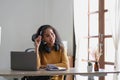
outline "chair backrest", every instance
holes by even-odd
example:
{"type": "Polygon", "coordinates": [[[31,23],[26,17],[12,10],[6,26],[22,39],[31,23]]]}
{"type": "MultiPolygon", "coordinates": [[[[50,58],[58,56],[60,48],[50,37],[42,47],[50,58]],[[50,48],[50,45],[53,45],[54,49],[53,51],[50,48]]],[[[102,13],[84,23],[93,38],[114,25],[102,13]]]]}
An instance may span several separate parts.
{"type": "Polygon", "coordinates": [[[24,51],[27,52],[35,52],[35,48],[28,48],[24,51]]]}

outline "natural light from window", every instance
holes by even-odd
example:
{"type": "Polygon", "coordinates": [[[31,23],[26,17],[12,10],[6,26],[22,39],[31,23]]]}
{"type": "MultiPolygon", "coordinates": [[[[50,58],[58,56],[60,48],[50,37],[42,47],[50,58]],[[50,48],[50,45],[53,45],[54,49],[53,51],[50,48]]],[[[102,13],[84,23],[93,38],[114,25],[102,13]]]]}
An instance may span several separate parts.
{"type": "MultiPolygon", "coordinates": [[[[88,6],[88,0],[74,0],[74,19],[75,33],[77,33],[76,36],[76,40],[77,38],[76,42],[77,46],[78,46],[76,52],[77,53],[76,56],[76,60],[75,65],[76,63],[75,67],[81,70],[86,70],[87,62],[83,62],[80,60],[85,59],[87,60],[88,58],[88,45],[87,45],[88,43],[87,38],[84,37],[88,35],[88,6]]],[[[114,11],[115,7],[115,0],[105,0],[105,9],[109,10],[106,12],[105,13],[105,35],[112,35],[112,28],[110,28],[116,24],[114,24],[115,18],[115,12],[114,14],[115,10],[114,11]]],[[[105,61],[114,62],[114,54],[115,52],[113,43],[113,39],[111,38],[105,38],[105,61]]],[[[98,28],[98,14],[94,14],[90,15],[90,26],[92,26],[92,28],[90,28],[90,35],[99,35],[98,30],[97,32],[98,28]]],[[[89,0],[91,5],[90,8],[90,12],[98,11],[98,5],[94,5],[96,4],[100,4],[97,2],[100,0],[89,0]]],[[[98,39],[94,38],[92,39],[90,39],[90,47],[92,50],[96,48],[98,45],[98,39]]],[[[105,65],[105,69],[113,69],[113,65],[105,65]]],[[[82,80],[87,80],[87,78],[81,76],[77,76],[77,80],[81,79],[82,80]]],[[[113,76],[111,75],[107,75],[109,76],[105,77],[106,80],[112,80],[113,76]]],[[[95,76],[95,80],[98,80],[97,76],[96,78],[95,76]]]]}

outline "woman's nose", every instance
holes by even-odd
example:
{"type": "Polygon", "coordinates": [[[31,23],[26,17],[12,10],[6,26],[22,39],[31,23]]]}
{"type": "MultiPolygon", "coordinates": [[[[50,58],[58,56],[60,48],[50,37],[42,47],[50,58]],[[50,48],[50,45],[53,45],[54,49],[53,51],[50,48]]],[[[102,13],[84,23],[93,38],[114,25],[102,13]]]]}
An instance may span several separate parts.
{"type": "Polygon", "coordinates": [[[50,36],[50,40],[52,40],[54,38],[51,34],[50,36]]]}

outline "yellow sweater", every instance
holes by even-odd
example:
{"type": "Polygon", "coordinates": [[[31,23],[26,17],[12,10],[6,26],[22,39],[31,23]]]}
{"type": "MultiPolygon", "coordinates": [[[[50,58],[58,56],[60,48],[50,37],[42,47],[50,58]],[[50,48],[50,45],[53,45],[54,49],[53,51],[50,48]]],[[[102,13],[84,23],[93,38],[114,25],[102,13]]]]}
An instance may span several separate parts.
{"type": "MultiPolygon", "coordinates": [[[[53,64],[59,67],[64,67],[68,69],[69,67],[69,62],[67,54],[65,51],[60,51],[62,50],[58,51],[53,50],[52,49],[50,53],[39,54],[39,58],[38,59],[39,61],[37,62],[40,62],[38,66],[41,67],[41,65],[53,64]]],[[[52,80],[63,80],[63,75],[57,75],[53,77],[52,80]]]]}

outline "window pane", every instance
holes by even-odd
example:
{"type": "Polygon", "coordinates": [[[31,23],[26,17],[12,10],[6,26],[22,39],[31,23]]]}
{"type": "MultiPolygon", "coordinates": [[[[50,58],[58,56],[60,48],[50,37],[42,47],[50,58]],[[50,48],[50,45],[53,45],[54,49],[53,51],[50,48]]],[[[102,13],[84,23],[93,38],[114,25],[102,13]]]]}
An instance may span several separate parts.
{"type": "Polygon", "coordinates": [[[98,46],[98,38],[91,38],[90,41],[90,52],[89,56],[91,56],[89,58],[90,60],[94,60],[95,59],[94,54],[94,52],[98,46]]]}
{"type": "Polygon", "coordinates": [[[98,0],[89,0],[90,2],[90,12],[98,11],[98,0]],[[96,4],[96,5],[95,6],[95,4],[96,4]]]}
{"type": "Polygon", "coordinates": [[[105,41],[105,61],[115,62],[114,61],[115,51],[114,47],[113,40],[112,38],[106,38],[105,41]]]}
{"type": "Polygon", "coordinates": [[[105,9],[107,9],[109,11],[105,13],[105,34],[108,35],[108,34],[111,35],[112,28],[110,27],[113,27],[115,24],[114,25],[115,21],[115,9],[114,11],[115,7],[115,0],[105,0],[105,9]]]}
{"type": "Polygon", "coordinates": [[[90,16],[90,36],[98,35],[98,14],[93,14],[91,15],[90,16]]]}

